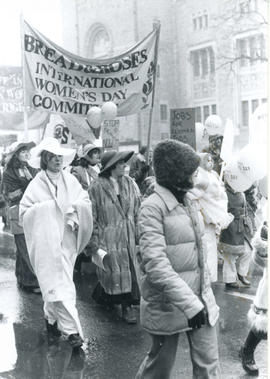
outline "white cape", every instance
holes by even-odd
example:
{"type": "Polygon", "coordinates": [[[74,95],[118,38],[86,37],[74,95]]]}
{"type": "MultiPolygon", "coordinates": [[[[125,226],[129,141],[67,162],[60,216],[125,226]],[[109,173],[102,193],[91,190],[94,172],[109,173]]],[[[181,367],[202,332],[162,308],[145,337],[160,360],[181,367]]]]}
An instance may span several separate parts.
{"type": "Polygon", "coordinates": [[[31,263],[38,279],[44,301],[62,301],[75,298],[75,287],[73,281],[73,268],[77,256],[85,247],[89,241],[92,233],[93,225],[91,201],[89,199],[87,192],[83,190],[76,178],[68,172],[62,171],[58,182],[57,199],[55,195],[55,189],[48,178],[45,172],[41,170],[29,184],[20,203],[20,219],[23,225],[29,255],[31,263]],[[76,223],[76,231],[72,226],[76,223]]]}

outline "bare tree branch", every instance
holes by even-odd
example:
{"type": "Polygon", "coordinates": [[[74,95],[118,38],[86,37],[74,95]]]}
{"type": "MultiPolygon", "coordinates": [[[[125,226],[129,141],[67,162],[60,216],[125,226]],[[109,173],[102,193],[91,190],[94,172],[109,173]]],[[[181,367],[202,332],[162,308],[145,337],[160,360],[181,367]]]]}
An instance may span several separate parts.
{"type": "MultiPolygon", "coordinates": [[[[268,25],[268,21],[264,14],[254,7],[254,5],[251,0],[240,3],[233,0],[228,0],[224,7],[224,13],[214,18],[215,23],[212,27],[216,28],[220,27],[223,31],[222,36],[223,41],[229,40],[233,37],[237,37],[238,34],[245,30],[258,31],[258,34],[263,34],[262,28],[268,25]]],[[[221,62],[216,68],[216,70],[228,66],[229,71],[233,70],[239,62],[245,60],[252,64],[258,62],[267,62],[268,60],[264,51],[264,44],[263,37],[256,37],[263,39],[251,42],[248,38],[253,38],[253,36],[244,38],[239,37],[239,39],[247,39],[246,43],[246,47],[236,45],[236,50],[234,46],[234,52],[232,51],[230,46],[225,42],[223,50],[217,53],[217,60],[221,62]],[[224,52],[224,47],[229,53],[224,52]]],[[[269,0],[265,0],[264,6],[269,3],[269,0]]]]}

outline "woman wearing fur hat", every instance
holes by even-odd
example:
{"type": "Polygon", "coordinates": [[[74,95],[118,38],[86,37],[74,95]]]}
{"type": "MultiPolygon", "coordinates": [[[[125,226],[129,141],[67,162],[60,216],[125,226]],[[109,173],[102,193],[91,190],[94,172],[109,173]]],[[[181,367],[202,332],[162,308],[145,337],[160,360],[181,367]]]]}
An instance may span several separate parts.
{"type": "Polygon", "coordinates": [[[3,174],[3,192],[8,201],[8,210],[11,232],[14,236],[16,248],[16,264],[15,272],[17,279],[18,286],[24,290],[36,293],[40,293],[39,285],[30,262],[23,229],[19,223],[19,203],[28,185],[37,173],[37,170],[29,166],[28,162],[30,155],[28,151],[36,145],[32,142],[28,143],[21,142],[16,142],[11,145],[7,151],[6,163],[6,167],[3,174]]]}
{"type": "Polygon", "coordinates": [[[75,154],[75,150],[62,148],[56,138],[46,138],[32,151],[32,157],[30,164],[41,169],[27,188],[20,203],[20,217],[23,224],[30,260],[39,282],[44,302],[44,315],[49,341],[53,340],[62,333],[67,336],[69,344],[73,347],[80,347],[83,342],[83,334],[76,306],[76,291],[73,279],[73,270],[76,257],[84,249],[90,238],[92,230],[92,219],[91,204],[88,194],[82,188],[74,176],[62,169],[71,162],[75,154]]]}
{"type": "Polygon", "coordinates": [[[134,152],[124,152],[108,151],[103,154],[101,158],[101,171],[98,179],[93,182],[90,188],[89,194],[93,205],[93,214],[94,226],[93,233],[88,248],[88,254],[92,255],[92,259],[95,263],[95,258],[102,250],[106,254],[103,262],[104,268],[97,266],[97,276],[99,281],[93,293],[93,298],[100,304],[107,306],[121,305],[121,311],[123,320],[128,323],[136,323],[136,317],[133,305],[139,304],[140,294],[137,279],[136,244],[137,244],[137,216],[140,204],[140,200],[139,195],[133,180],[128,176],[124,175],[126,163],[132,156],[134,152]]]}
{"type": "Polygon", "coordinates": [[[99,165],[100,161],[100,152],[101,154],[100,148],[92,144],[86,144],[82,149],[78,151],[78,157],[80,158],[79,165],[72,168],[71,172],[78,180],[82,186],[84,190],[88,191],[90,185],[93,180],[97,179],[98,175],[100,171],[99,165]]]}
{"type": "Polygon", "coordinates": [[[153,194],[148,197],[142,204],[139,215],[139,227],[141,271],[141,289],[142,295],[140,309],[141,325],[150,334],[152,341],[151,349],[139,368],[136,379],[147,378],[155,378],[169,379],[174,363],[178,345],[179,333],[186,332],[188,338],[193,368],[193,378],[220,378],[217,338],[215,325],[218,319],[219,311],[210,283],[209,272],[206,265],[206,254],[203,241],[204,227],[202,218],[195,203],[186,196],[188,191],[193,187],[193,180],[200,162],[200,158],[190,146],[175,140],[166,140],[161,142],[155,147],[153,157],[154,169],[157,183],[153,194]]]}
{"type": "Polygon", "coordinates": [[[259,283],[255,298],[248,313],[248,317],[251,328],[246,339],[243,347],[241,348],[240,355],[242,361],[242,365],[245,371],[250,375],[255,376],[259,376],[259,371],[254,359],[254,353],[257,346],[261,340],[267,339],[268,322],[267,311],[268,307],[267,296],[267,261],[268,255],[267,251],[268,229],[266,221],[261,228],[261,230],[257,232],[252,242],[254,250],[253,253],[253,259],[256,264],[263,269],[263,276],[259,283]]]}

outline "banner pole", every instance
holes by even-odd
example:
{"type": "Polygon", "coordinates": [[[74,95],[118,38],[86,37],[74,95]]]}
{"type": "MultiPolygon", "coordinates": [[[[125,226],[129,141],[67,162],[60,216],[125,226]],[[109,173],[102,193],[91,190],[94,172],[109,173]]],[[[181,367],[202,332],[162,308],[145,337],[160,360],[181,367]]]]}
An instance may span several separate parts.
{"type": "Polygon", "coordinates": [[[223,178],[224,170],[225,166],[225,162],[222,162],[221,166],[221,170],[219,178],[220,182],[222,182],[223,178]]]}
{"type": "Polygon", "coordinates": [[[26,87],[25,68],[24,49],[24,22],[23,13],[21,12],[20,16],[21,36],[21,56],[22,72],[23,84],[24,104],[24,108],[23,106],[24,112],[23,110],[24,118],[24,137],[25,141],[28,141],[29,136],[28,133],[28,117],[26,103],[26,87]]]}
{"type": "Polygon", "coordinates": [[[148,165],[149,163],[149,155],[151,139],[152,124],[153,112],[154,105],[155,91],[156,80],[157,72],[158,51],[159,44],[160,30],[161,25],[159,20],[155,21],[153,25],[153,29],[156,30],[157,35],[156,37],[155,50],[154,59],[154,63],[155,71],[153,81],[153,87],[152,100],[149,117],[149,126],[148,130],[147,147],[146,161],[148,165]]]}
{"type": "Polygon", "coordinates": [[[43,129],[42,136],[40,140],[43,140],[46,132],[47,127],[47,123],[46,123],[43,129]]]}

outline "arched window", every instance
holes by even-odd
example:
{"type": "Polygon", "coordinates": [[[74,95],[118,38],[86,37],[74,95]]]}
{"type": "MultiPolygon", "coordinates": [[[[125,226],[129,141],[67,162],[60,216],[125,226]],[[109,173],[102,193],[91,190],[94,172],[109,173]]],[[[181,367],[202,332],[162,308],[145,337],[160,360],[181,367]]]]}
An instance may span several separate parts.
{"type": "Polygon", "coordinates": [[[94,58],[100,58],[108,56],[112,49],[112,42],[109,34],[105,27],[101,24],[97,24],[92,26],[89,32],[90,40],[89,38],[88,45],[87,54],[89,58],[93,59],[94,58]]]}

